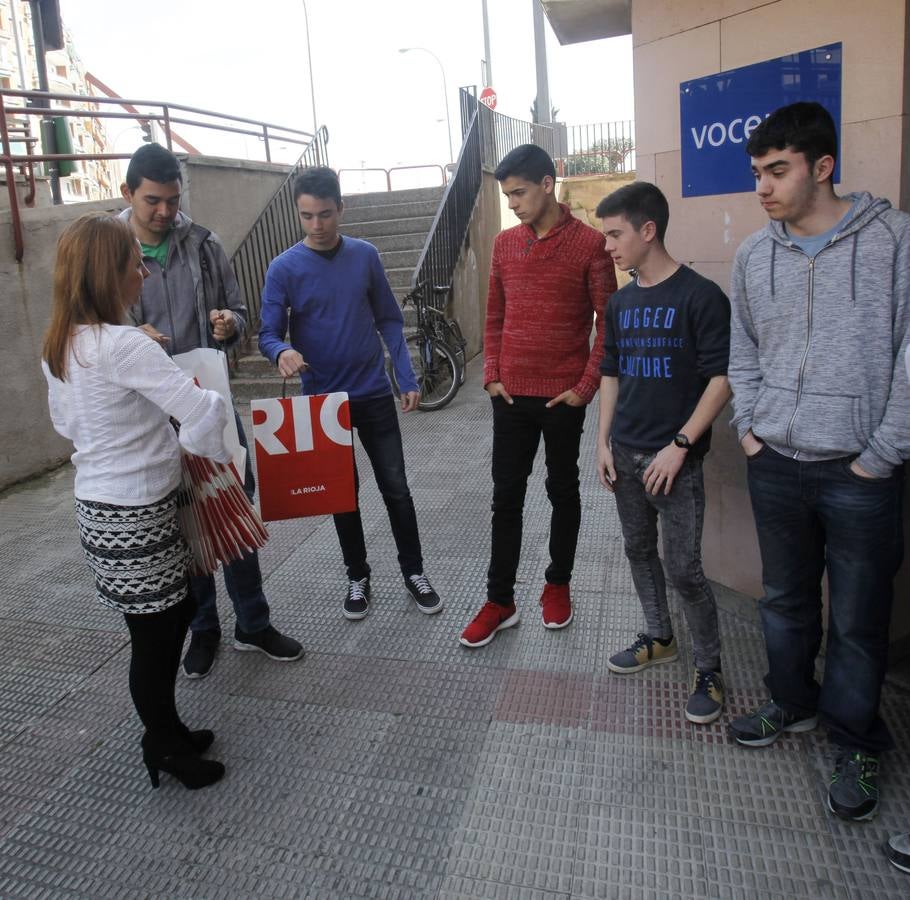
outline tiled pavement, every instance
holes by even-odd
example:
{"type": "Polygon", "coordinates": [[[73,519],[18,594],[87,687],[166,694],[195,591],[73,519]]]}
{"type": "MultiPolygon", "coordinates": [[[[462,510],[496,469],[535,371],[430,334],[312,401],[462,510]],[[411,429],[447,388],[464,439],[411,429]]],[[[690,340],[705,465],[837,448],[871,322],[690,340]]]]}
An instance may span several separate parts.
{"type": "MultiPolygon", "coordinates": [[[[679,663],[627,677],[609,674],[604,661],[640,629],[640,616],[622,551],[614,506],[592,477],[593,422],[583,440],[584,524],[574,585],[576,621],[562,633],[542,629],[536,604],[546,563],[548,509],[538,465],[528,499],[519,592],[523,622],[480,651],[461,648],[456,637],[481,601],[488,550],[490,417],[474,363],[467,385],[448,409],[403,417],[409,472],[422,530],[428,573],[448,603],[441,616],[422,616],[403,595],[383,505],[363,464],[362,504],[373,566],[374,604],[366,620],[350,624],[339,615],[343,575],[331,520],[274,523],[263,561],[275,624],[304,640],[308,654],[300,663],[280,664],[223,646],[215,671],[201,682],[179,681],[179,703],[192,724],[217,729],[216,753],[229,767],[223,783],[190,793],[168,778],[151,791],[138,752],[139,727],[126,692],[127,634],[117,616],[93,602],[73,523],[71,470],[65,468],[0,496],[0,566],[0,897],[258,897],[566,900],[570,898],[894,898],[910,896],[910,878],[889,867],[879,849],[889,832],[910,829],[910,698],[896,686],[887,686],[882,704],[899,746],[884,762],[885,794],[878,817],[869,824],[845,824],[827,815],[822,804],[829,763],[821,735],[789,736],[766,750],[747,750],[727,742],[722,722],[705,728],[686,724],[682,713],[692,661],[686,648],[679,663]]],[[[762,700],[763,648],[752,605],[723,593],[721,618],[731,714],[762,700]]],[[[229,604],[219,600],[226,635],[234,623],[229,604]]],[[[677,633],[688,648],[684,624],[676,614],[677,633]]]]}

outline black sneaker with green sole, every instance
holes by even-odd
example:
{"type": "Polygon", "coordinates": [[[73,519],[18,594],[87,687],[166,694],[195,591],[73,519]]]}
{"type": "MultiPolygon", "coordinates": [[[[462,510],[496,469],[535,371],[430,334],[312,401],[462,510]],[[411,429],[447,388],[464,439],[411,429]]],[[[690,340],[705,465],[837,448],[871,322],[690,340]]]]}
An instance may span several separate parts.
{"type": "Polygon", "coordinates": [[[769,745],[779,738],[784,732],[799,733],[813,730],[818,724],[817,716],[803,718],[789,713],[772,701],[745,716],[732,720],[729,724],[729,733],[737,742],[745,746],[761,747],[769,745]]]}
{"type": "Polygon", "coordinates": [[[843,819],[853,821],[864,821],[873,818],[877,809],[879,798],[878,775],[878,758],[856,750],[842,749],[837,756],[834,770],[830,778],[828,794],[828,807],[834,814],[843,819]]]}

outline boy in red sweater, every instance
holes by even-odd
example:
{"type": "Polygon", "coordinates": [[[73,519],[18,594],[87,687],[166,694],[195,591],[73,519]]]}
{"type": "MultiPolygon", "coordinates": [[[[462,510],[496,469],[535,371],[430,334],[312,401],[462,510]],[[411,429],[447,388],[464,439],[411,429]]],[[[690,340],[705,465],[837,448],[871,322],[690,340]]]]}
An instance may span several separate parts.
{"type": "Polygon", "coordinates": [[[523,504],[541,434],[544,440],[547,472],[546,489],[552,508],[549,545],[551,559],[541,600],[543,625],[551,629],[565,628],[573,618],[569,589],[581,516],[578,457],[586,407],[597,392],[603,335],[603,312],[608,298],[616,289],[615,273],[601,233],[572,216],[567,206],[556,201],[554,163],[545,151],[534,145],[522,145],[505,156],[494,174],[521,224],[499,234],[494,244],[484,340],[485,355],[484,382],[492,401],[494,424],[493,454],[492,551],[488,573],[487,601],[462,634],[460,643],[471,648],[487,645],[499,631],[519,623],[513,592],[521,548],[523,504]],[[590,337],[596,313],[597,336],[592,348],[590,337]]]}

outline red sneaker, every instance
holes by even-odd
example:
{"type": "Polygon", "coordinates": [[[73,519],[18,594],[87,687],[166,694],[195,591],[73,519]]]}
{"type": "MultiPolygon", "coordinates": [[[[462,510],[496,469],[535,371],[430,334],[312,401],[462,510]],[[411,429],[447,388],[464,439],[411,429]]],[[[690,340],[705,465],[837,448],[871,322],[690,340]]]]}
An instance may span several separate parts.
{"type": "Polygon", "coordinates": [[[542,618],[544,627],[550,629],[560,629],[569,625],[574,617],[568,584],[555,585],[547,583],[540,599],[540,604],[542,608],[542,618]]]}
{"type": "Polygon", "coordinates": [[[460,643],[468,647],[479,647],[484,646],[492,641],[498,631],[511,627],[519,623],[520,618],[515,606],[514,602],[506,607],[488,600],[480,611],[463,632],[460,638],[460,643]]]}

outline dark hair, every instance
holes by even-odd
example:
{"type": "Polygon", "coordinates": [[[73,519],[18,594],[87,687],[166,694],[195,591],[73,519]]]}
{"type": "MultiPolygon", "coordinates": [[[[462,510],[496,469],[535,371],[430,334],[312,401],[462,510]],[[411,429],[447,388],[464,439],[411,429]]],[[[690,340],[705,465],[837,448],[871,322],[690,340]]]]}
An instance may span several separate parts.
{"type": "Polygon", "coordinates": [[[545,150],[534,144],[525,144],[517,147],[507,154],[496,168],[494,174],[497,181],[501,182],[510,177],[518,177],[534,183],[540,184],[547,175],[555,179],[556,173],[554,162],[545,150]]]}
{"type": "Polygon", "coordinates": [[[814,102],[797,102],[776,110],[753,130],[746,145],[746,152],[753,157],[765,156],[771,150],[791,149],[795,152],[803,153],[810,168],[822,157],[828,155],[837,160],[837,134],[835,124],[830,114],[821,104],[814,102]]]}
{"type": "Polygon", "coordinates": [[[655,223],[658,240],[663,243],[669,220],[669,206],[665,195],[652,183],[637,181],[620,188],[600,201],[596,209],[596,217],[601,219],[612,216],[624,216],[639,231],[648,220],[655,223]]]}
{"type": "Polygon", "coordinates": [[[58,241],[55,265],[51,319],[45,336],[42,355],[52,375],[61,380],[66,380],[68,357],[75,327],[79,325],[121,324],[124,310],[121,283],[133,258],[139,260],[136,239],[127,222],[105,213],[90,213],[78,218],[65,229],[58,241]]]}
{"type": "Polygon", "coordinates": [[[340,208],[342,201],[339,178],[335,170],[324,166],[307,168],[295,179],[293,187],[293,198],[295,202],[302,195],[309,195],[321,199],[331,199],[335,201],[336,205],[340,208]]]}
{"type": "Polygon", "coordinates": [[[165,184],[175,181],[182,182],[182,177],[179,162],[176,156],[170,151],[156,143],[150,143],[141,147],[133,154],[128,165],[126,175],[126,184],[129,191],[134,192],[140,185],[144,178],[160,184],[165,184]]]}

